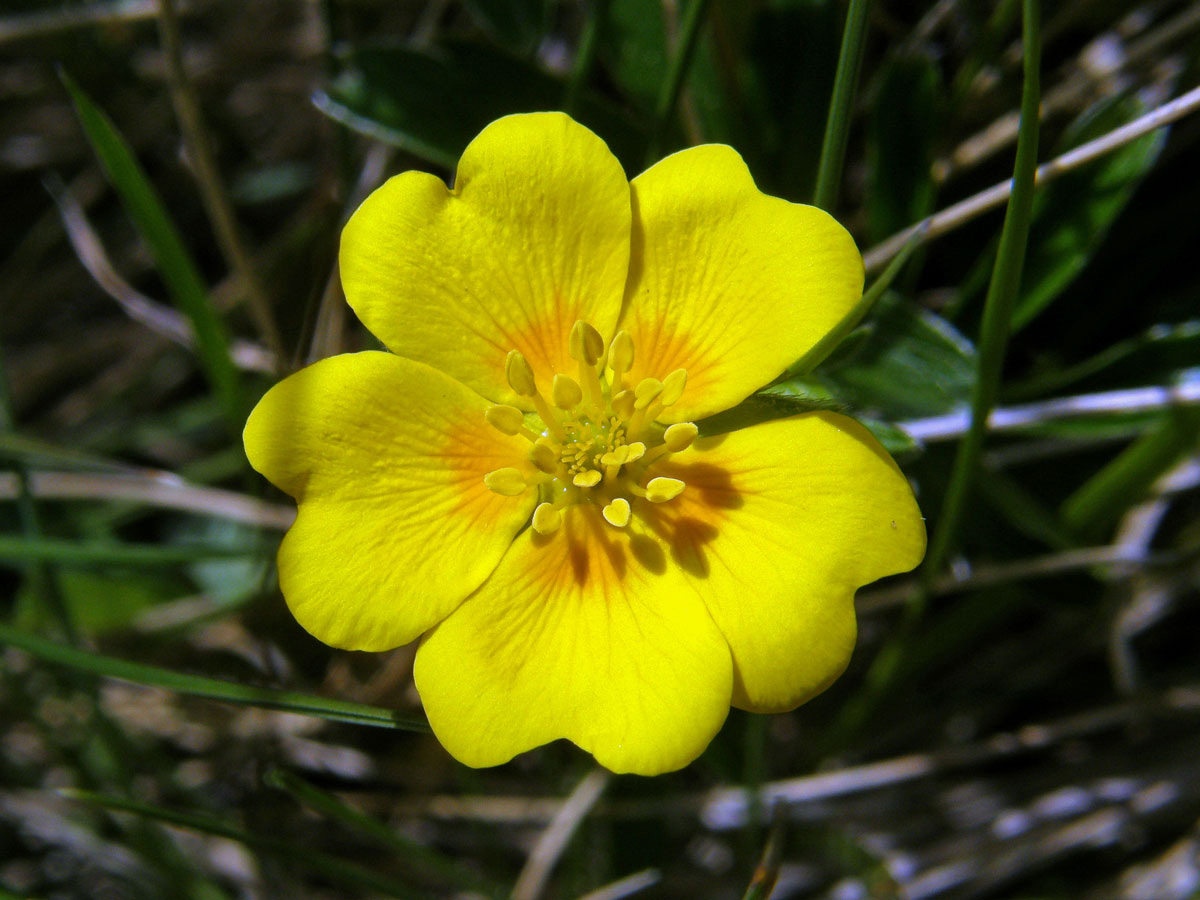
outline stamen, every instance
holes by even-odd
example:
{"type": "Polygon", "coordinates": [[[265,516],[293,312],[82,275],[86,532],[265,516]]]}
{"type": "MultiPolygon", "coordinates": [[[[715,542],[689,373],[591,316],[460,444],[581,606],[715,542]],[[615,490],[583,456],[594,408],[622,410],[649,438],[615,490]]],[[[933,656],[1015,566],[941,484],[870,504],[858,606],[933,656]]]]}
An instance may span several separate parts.
{"type": "Polygon", "coordinates": [[[566,412],[573,409],[582,401],[582,391],[578,383],[567,375],[557,374],[553,377],[552,390],[552,395],[555,405],[566,412]]]}
{"type": "Polygon", "coordinates": [[[694,441],[698,434],[698,427],[692,422],[681,422],[669,426],[664,433],[664,446],[671,452],[679,452],[689,447],[694,441]]]}
{"type": "Polygon", "coordinates": [[[557,471],[561,449],[548,438],[543,436],[535,442],[529,453],[529,458],[532,464],[540,471],[552,475],[557,471]]]}
{"type": "Polygon", "coordinates": [[[597,364],[604,352],[603,338],[595,328],[580,320],[575,323],[570,336],[569,345],[570,356],[578,361],[579,379],[587,395],[592,414],[598,416],[604,408],[603,390],[598,377],[597,364]]]}
{"type": "Polygon", "coordinates": [[[626,462],[630,463],[642,458],[646,451],[646,445],[642,442],[638,441],[625,445],[628,452],[626,462]]]}
{"type": "Polygon", "coordinates": [[[634,348],[632,339],[626,330],[621,330],[612,340],[609,353],[609,365],[612,371],[611,390],[615,395],[624,389],[623,381],[624,375],[631,368],[634,358],[634,348]]]}
{"type": "Polygon", "coordinates": [[[665,407],[670,406],[679,400],[686,386],[687,373],[685,369],[680,368],[673,371],[663,380],[663,389],[658,399],[665,407]]]}
{"type": "Polygon", "coordinates": [[[510,435],[521,435],[532,441],[536,441],[539,436],[525,425],[524,414],[521,410],[515,407],[506,405],[495,405],[488,408],[485,412],[485,420],[502,433],[510,435]]]}
{"type": "Polygon", "coordinates": [[[544,502],[536,507],[532,520],[532,526],[534,530],[543,535],[553,534],[562,524],[562,513],[550,503],[544,502]]]}
{"type": "Polygon", "coordinates": [[[650,502],[659,503],[668,501],[678,496],[685,489],[685,483],[677,479],[665,477],[657,477],[650,480],[646,486],[646,497],[650,502]]]}
{"type": "Polygon", "coordinates": [[[637,386],[634,393],[636,398],[635,407],[636,410],[643,410],[653,402],[664,389],[664,384],[657,379],[648,377],[642,380],[637,386]]]}
{"type": "Polygon", "coordinates": [[[537,392],[534,374],[530,365],[522,353],[511,349],[506,359],[506,375],[508,382],[515,393],[521,396],[533,397],[537,392]]]}
{"type": "Polygon", "coordinates": [[[600,471],[591,469],[586,469],[573,476],[572,483],[578,487],[588,488],[596,486],[602,479],[602,475],[600,471]]]}
{"type": "Polygon", "coordinates": [[[582,320],[578,320],[573,327],[569,339],[569,351],[572,358],[593,367],[599,360],[603,354],[604,348],[603,338],[595,328],[582,320]]]}
{"type": "Polygon", "coordinates": [[[626,499],[618,497],[612,501],[602,509],[602,514],[607,521],[612,525],[616,527],[622,528],[629,524],[631,516],[631,508],[629,503],[626,499]]]}
{"type": "Polygon", "coordinates": [[[507,467],[487,473],[484,477],[484,482],[487,488],[496,493],[505,496],[516,496],[524,492],[527,486],[524,476],[517,468],[507,467]]]}
{"type": "Polygon", "coordinates": [[[613,411],[620,421],[628,423],[632,418],[635,411],[636,396],[633,391],[627,390],[620,392],[613,397],[610,404],[613,411]]]}

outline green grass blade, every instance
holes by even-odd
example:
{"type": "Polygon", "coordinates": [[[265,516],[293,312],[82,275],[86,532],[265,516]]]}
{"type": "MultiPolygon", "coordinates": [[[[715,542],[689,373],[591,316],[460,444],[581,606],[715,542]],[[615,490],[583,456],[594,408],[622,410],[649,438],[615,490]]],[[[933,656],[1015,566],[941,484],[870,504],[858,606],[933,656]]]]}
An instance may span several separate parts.
{"type": "Polygon", "coordinates": [[[40,637],[0,622],[0,643],[16,647],[44,661],[99,676],[168,689],[181,693],[224,702],[289,712],[346,723],[418,732],[428,732],[428,725],[422,718],[403,715],[393,710],[288,691],[252,686],[184,673],[77,649],[40,637]]]}
{"type": "Polygon", "coordinates": [[[838,199],[852,112],[853,103],[866,37],[870,0],[850,0],[822,147],[813,204],[830,212],[838,199]]]}
{"type": "Polygon", "coordinates": [[[176,304],[188,319],[195,333],[197,350],[210,384],[219,398],[231,424],[240,430],[245,414],[240,378],[231,357],[226,330],[209,302],[207,290],[158,194],[144,172],[127,142],[104,112],[90,99],[65,71],[59,71],[62,82],[70,94],[85,134],[134,224],[149,248],[161,276],[176,304]]]}
{"type": "Polygon", "coordinates": [[[405,860],[409,861],[446,881],[466,889],[480,891],[491,896],[501,896],[504,891],[425,845],[406,837],[374,818],[350,806],[335,796],[316,787],[293,773],[279,769],[272,769],[265,777],[266,783],[288,793],[300,803],[361,833],[370,837],[405,860]]]}
{"type": "Polygon", "coordinates": [[[979,344],[978,376],[972,396],[971,425],[956,454],[947,492],[922,571],[926,584],[939,573],[948,554],[966,504],[971,482],[977,470],[986,430],[987,419],[997,397],[1014,304],[1018,297],[1032,216],[1039,130],[1040,78],[1040,11],[1036,0],[1024,0],[1023,13],[1024,79],[1018,140],[1012,192],[1008,205],[994,268],[986,297],[979,344]]]}
{"type": "Polygon", "coordinates": [[[1180,407],[1172,411],[1160,427],[1140,438],[1076,490],[1062,505],[1061,515],[1068,527],[1086,539],[1100,535],[1129,507],[1143,498],[1156,480],[1186,453],[1194,451],[1200,439],[1200,408],[1180,407]]]}
{"type": "Polygon", "coordinates": [[[92,541],[87,542],[49,538],[17,538],[0,534],[0,562],[46,562],[58,565],[89,565],[140,566],[172,565],[206,559],[235,557],[251,555],[254,550],[245,548],[235,549],[204,546],[165,546],[146,544],[108,543],[92,541]]]}
{"type": "Polygon", "coordinates": [[[133,814],[153,821],[232,840],[261,851],[285,858],[335,883],[399,898],[416,898],[422,895],[416,888],[305,846],[243,830],[211,816],[161,807],[121,797],[76,789],[66,789],[61,792],[64,796],[111,810],[133,814]]]}

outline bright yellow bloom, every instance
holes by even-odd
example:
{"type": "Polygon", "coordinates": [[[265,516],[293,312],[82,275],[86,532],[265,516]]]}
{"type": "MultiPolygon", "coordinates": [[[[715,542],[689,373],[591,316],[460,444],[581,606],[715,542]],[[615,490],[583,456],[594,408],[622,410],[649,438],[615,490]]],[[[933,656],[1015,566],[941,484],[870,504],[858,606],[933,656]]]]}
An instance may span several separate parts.
{"type": "Polygon", "coordinates": [[[692,422],[734,406],[806,352],[860,297],[864,267],[851,237],[825,212],[761,194],[737,152],[725,146],[699,146],[668,157],[629,183],[602,140],[563,114],[508,116],[489,125],[463,152],[452,191],[433,175],[410,171],[393,178],[368,198],[343,231],[340,262],[347,299],[362,321],[392,352],[365,352],[326,359],[284,380],[264,397],[246,424],[245,445],[252,465],[299,502],[299,514],[278,551],[280,587],[298,621],[317,638],[337,647],[379,651],[422,638],[414,677],[433,730],[450,753],[469,766],[495,765],[551,740],[567,737],[615,772],[661,773],[685,766],[704,750],[733,706],[760,712],[789,710],[826,688],[846,666],[856,635],[852,596],[859,585],[915,567],[924,553],[924,524],[904,476],[864,427],[843,416],[817,411],[700,439],[692,422]]]}

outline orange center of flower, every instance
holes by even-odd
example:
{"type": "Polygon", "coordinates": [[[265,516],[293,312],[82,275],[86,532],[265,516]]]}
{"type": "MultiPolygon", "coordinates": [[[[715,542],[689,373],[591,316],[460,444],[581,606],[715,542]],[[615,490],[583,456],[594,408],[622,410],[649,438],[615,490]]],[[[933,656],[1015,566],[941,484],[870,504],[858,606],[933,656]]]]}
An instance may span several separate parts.
{"type": "Polygon", "coordinates": [[[528,417],[515,406],[494,405],[485,412],[488,422],[505,434],[525,436],[531,443],[527,468],[504,468],[488,473],[483,480],[490,490],[513,497],[535,487],[541,499],[532,516],[532,527],[543,535],[559,528],[563,509],[574,503],[600,504],[605,520],[615,527],[626,527],[632,516],[631,498],[642,498],[654,503],[670,501],[686,487],[679,479],[653,476],[655,463],[690,446],[698,433],[694,423],[677,423],[665,428],[656,421],[661,412],[679,400],[686,383],[686,371],[679,368],[662,379],[646,378],[632,386],[625,381],[633,360],[633,343],[627,332],[618,332],[606,351],[599,331],[580,320],[571,331],[569,351],[578,364],[577,379],[561,372],[553,376],[549,400],[538,388],[531,366],[516,349],[507,354],[506,379],[516,394],[530,399],[537,415],[528,417]]]}

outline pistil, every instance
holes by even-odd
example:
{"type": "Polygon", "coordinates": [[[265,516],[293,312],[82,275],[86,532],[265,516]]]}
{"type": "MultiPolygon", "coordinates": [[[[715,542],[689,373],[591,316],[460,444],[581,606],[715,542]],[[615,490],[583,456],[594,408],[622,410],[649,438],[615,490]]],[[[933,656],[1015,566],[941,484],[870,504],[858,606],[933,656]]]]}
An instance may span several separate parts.
{"type": "Polygon", "coordinates": [[[578,380],[562,372],[551,375],[550,402],[540,393],[532,367],[521,353],[513,349],[505,360],[508,384],[518,396],[529,398],[541,422],[542,430],[517,407],[500,404],[487,408],[485,419],[502,433],[523,436],[531,442],[526,469],[508,467],[488,473],[484,480],[488,489],[506,496],[517,496],[533,486],[541,496],[530,523],[538,534],[549,535],[561,527],[563,507],[577,503],[597,503],[605,521],[615,528],[626,528],[632,521],[634,510],[629,497],[656,503],[670,502],[686,488],[682,479],[653,475],[653,467],[666,456],[686,450],[699,434],[695,425],[687,422],[651,428],[663,411],[678,401],[686,388],[686,371],[678,368],[661,380],[647,376],[630,389],[625,382],[634,360],[634,345],[628,332],[619,331],[605,352],[604,341],[597,330],[581,320],[571,330],[568,350],[577,364],[578,380]]]}

